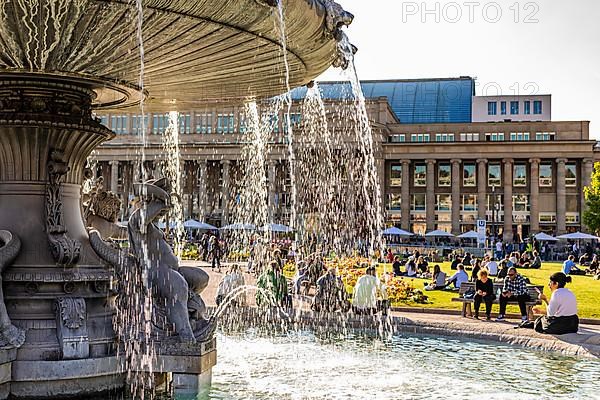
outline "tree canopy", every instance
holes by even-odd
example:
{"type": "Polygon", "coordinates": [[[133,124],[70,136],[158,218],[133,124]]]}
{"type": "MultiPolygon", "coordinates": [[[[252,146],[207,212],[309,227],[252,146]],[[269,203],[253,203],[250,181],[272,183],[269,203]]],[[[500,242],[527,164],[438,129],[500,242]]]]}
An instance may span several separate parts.
{"type": "Polygon", "coordinates": [[[589,230],[597,234],[600,232],[600,163],[596,163],[595,162],[590,185],[584,188],[584,191],[586,208],[583,213],[582,219],[584,224],[589,228],[589,230]]]}

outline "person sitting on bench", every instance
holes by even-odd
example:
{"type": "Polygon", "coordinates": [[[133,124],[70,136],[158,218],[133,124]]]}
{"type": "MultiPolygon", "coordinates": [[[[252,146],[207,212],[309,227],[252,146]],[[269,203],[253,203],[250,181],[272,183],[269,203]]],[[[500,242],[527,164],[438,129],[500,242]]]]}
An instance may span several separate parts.
{"type": "Polygon", "coordinates": [[[488,278],[488,272],[485,268],[478,271],[478,278],[475,283],[476,293],[474,297],[474,301],[475,313],[474,318],[479,320],[479,309],[482,302],[485,302],[486,314],[486,319],[489,320],[491,319],[491,314],[492,304],[496,297],[494,293],[492,280],[488,278]]]}
{"type": "Polygon", "coordinates": [[[540,293],[538,298],[547,304],[547,315],[539,317],[534,324],[534,329],[541,333],[556,334],[577,333],[578,329],[579,321],[577,314],[577,304],[575,296],[570,290],[565,288],[566,283],[570,283],[573,279],[561,272],[557,272],[550,276],[548,286],[551,292],[549,301],[545,294],[540,293]]]}
{"type": "Polygon", "coordinates": [[[517,301],[519,306],[522,321],[524,322],[528,321],[526,303],[530,298],[524,277],[517,273],[517,269],[511,266],[508,270],[507,276],[504,280],[503,286],[499,300],[500,306],[500,310],[496,321],[503,321],[505,316],[506,308],[509,301],[517,301]]]}

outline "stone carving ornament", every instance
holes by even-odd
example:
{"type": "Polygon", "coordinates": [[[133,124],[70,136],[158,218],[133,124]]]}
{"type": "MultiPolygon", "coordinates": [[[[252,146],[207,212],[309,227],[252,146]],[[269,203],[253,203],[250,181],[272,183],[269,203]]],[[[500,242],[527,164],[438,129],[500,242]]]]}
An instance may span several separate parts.
{"type": "Polygon", "coordinates": [[[73,298],[66,297],[57,299],[57,309],[60,319],[66,328],[73,329],[78,329],[83,325],[86,317],[86,311],[85,300],[82,298],[73,298]]]}
{"type": "Polygon", "coordinates": [[[10,265],[20,252],[21,244],[20,240],[17,236],[6,230],[0,230],[0,348],[6,349],[11,348],[18,348],[25,342],[25,330],[19,328],[13,325],[8,315],[4,300],[1,275],[6,267],[10,265]]]}
{"type": "Polygon", "coordinates": [[[50,154],[50,159],[47,166],[49,180],[46,186],[46,230],[51,252],[54,259],[59,266],[72,266],[77,263],[81,250],[81,243],[67,235],[67,230],[64,223],[61,182],[62,178],[70,169],[63,160],[63,153],[58,150],[52,150],[50,154]]]}

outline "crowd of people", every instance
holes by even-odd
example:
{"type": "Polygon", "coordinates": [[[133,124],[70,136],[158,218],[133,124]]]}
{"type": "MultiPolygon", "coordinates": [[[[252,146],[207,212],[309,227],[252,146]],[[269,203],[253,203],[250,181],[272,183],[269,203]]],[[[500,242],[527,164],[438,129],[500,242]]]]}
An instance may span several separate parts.
{"type": "MultiPolygon", "coordinates": [[[[537,299],[548,304],[546,316],[528,322],[527,303],[533,300],[528,289],[529,280],[518,272],[522,269],[541,268],[542,259],[537,251],[523,253],[516,251],[504,254],[488,254],[481,258],[467,252],[463,254],[454,253],[450,255],[452,275],[442,270],[439,264],[433,262],[431,255],[421,255],[417,249],[404,260],[388,251],[384,252],[386,260],[392,262],[392,276],[425,279],[425,290],[458,290],[466,281],[474,284],[474,292],[464,293],[474,300],[474,318],[480,319],[480,310],[483,304],[486,320],[491,320],[492,307],[495,302],[499,303],[499,310],[496,321],[504,321],[508,303],[518,304],[523,326],[529,326],[541,332],[562,333],[576,331],[578,326],[577,307],[574,295],[564,286],[572,280],[571,275],[588,272],[599,273],[598,260],[595,256],[585,265],[586,255],[580,257],[578,266],[572,254],[564,263],[563,272],[551,275],[548,286],[551,294],[547,296],[540,291],[537,299]]],[[[256,303],[258,307],[292,307],[293,295],[307,295],[309,287],[315,289],[310,308],[318,312],[352,311],[357,314],[373,314],[381,311],[385,315],[389,307],[385,280],[379,278],[373,265],[364,264],[365,272],[356,282],[351,301],[341,278],[335,268],[327,268],[320,253],[310,254],[297,263],[294,279],[288,280],[283,272],[287,258],[279,247],[271,245],[260,268],[252,267],[261,272],[257,276],[256,303]]],[[[246,305],[245,295],[237,292],[246,284],[240,266],[236,264],[230,267],[219,285],[216,302],[220,304],[232,293],[236,294],[231,302],[236,305],[246,305]]],[[[208,238],[207,254],[214,258],[222,248],[214,238],[208,238]]],[[[220,263],[212,261],[213,268],[220,268],[220,263]]]]}

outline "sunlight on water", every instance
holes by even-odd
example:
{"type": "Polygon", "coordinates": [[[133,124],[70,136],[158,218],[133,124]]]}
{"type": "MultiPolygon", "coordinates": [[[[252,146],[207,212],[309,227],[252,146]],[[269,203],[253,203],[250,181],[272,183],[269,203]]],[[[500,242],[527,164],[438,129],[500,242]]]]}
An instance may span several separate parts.
{"type": "Polygon", "coordinates": [[[600,367],[595,361],[563,357],[507,346],[422,336],[395,336],[385,340],[373,337],[329,335],[325,338],[306,331],[294,331],[274,337],[263,337],[251,329],[240,334],[222,335],[218,337],[219,361],[213,372],[213,387],[207,399],[379,399],[383,400],[402,399],[461,399],[468,398],[497,399],[569,399],[598,398],[596,388],[600,367]]]}

